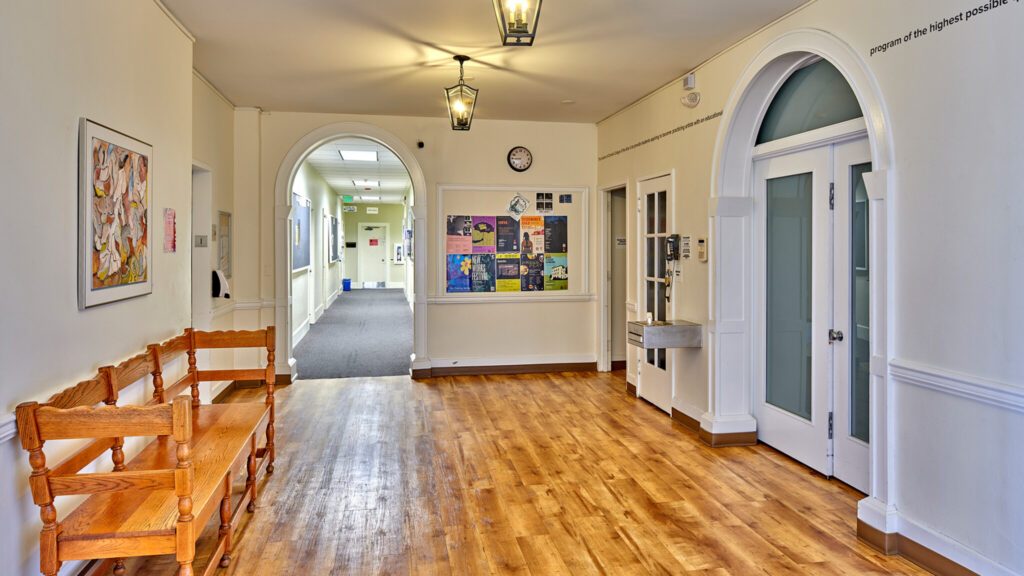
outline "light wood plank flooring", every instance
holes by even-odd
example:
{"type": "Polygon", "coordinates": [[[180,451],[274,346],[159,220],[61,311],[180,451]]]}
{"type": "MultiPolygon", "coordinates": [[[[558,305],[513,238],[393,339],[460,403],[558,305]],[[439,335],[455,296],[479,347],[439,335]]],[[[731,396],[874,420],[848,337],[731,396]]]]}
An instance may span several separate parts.
{"type": "MultiPolygon", "coordinates": [[[[691,433],[645,402],[627,397],[622,372],[440,378],[416,383],[405,376],[300,382],[280,390],[277,472],[262,488],[258,510],[243,529],[230,567],[216,572],[223,575],[517,574],[521,575],[664,574],[923,574],[921,569],[899,557],[885,557],[857,540],[855,534],[857,491],[821,477],[766,446],[710,449],[691,433]]],[[[134,574],[166,574],[174,562],[154,558],[133,567],[134,574]]],[[[230,400],[256,396],[252,391],[237,391],[230,400]]]]}

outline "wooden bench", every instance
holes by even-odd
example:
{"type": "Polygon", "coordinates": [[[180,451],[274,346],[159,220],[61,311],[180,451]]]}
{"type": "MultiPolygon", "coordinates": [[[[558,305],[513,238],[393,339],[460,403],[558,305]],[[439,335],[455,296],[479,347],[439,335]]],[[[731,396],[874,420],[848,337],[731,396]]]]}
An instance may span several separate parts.
{"type": "Polygon", "coordinates": [[[32,471],[29,480],[34,502],[41,508],[40,569],[45,576],[55,576],[63,562],[74,560],[96,560],[88,571],[92,575],[111,570],[123,576],[127,557],[175,554],[179,576],[192,576],[197,538],[214,513],[219,513],[218,544],[204,574],[229,565],[235,526],[242,507],[253,513],[257,499],[257,486],[264,473],[273,474],[275,454],[275,416],[274,327],[256,331],[206,332],[191,330],[164,343],[149,345],[146,351],[116,366],[104,366],[95,377],[62,391],[44,403],[28,402],[17,407],[17,422],[22,445],[28,452],[32,471]],[[199,384],[203,382],[257,380],[266,383],[265,403],[200,404],[199,384]],[[196,350],[227,348],[267,348],[267,367],[261,369],[201,370],[197,367],[196,350]],[[144,406],[117,406],[119,391],[151,374],[153,396],[144,406]],[[48,467],[43,448],[47,440],[85,439],[90,441],[52,468],[48,467]],[[164,387],[163,366],[186,354],[189,371],[170,387],[164,387]],[[59,523],[54,498],[77,495],[88,496],[59,523]],[[156,437],[126,464],[124,442],[125,437],[156,437]],[[80,473],[109,450],[113,466],[112,472],[80,473]],[[246,469],[245,489],[236,505],[232,505],[232,483],[246,469]]]}

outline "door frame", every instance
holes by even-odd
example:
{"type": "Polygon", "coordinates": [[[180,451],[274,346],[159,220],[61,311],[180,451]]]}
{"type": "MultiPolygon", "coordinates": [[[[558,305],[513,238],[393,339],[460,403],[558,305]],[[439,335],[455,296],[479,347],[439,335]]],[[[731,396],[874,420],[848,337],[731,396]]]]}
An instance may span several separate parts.
{"type": "Polygon", "coordinates": [[[864,175],[869,200],[872,276],[871,297],[871,444],[869,497],[859,502],[857,516],[865,525],[889,534],[897,530],[895,455],[891,444],[895,433],[894,391],[889,380],[889,363],[892,357],[893,327],[889,319],[894,292],[894,259],[888,238],[894,237],[893,219],[887,217],[896,191],[891,125],[883,96],[874,75],[857,50],[833,34],[822,30],[803,28],[786,32],[767,42],[744,69],[723,110],[714,152],[709,218],[712,254],[710,323],[708,332],[709,362],[709,410],[701,418],[701,429],[710,435],[757,432],[753,414],[753,352],[751,344],[752,286],[752,255],[758,247],[753,240],[752,156],[757,134],[767,108],[785,80],[812,58],[824,58],[837,68],[852,88],[866,120],[873,171],[864,175]]]}
{"type": "MultiPolygon", "coordinates": [[[[384,246],[385,250],[384,271],[384,286],[387,287],[390,275],[390,249],[391,245],[390,236],[390,224],[382,222],[359,222],[357,225],[357,245],[362,245],[361,241],[363,236],[364,227],[371,226],[379,226],[385,228],[385,242],[384,246]]],[[[357,270],[359,277],[359,288],[362,288],[365,281],[363,271],[363,260],[362,253],[357,248],[357,270]]]]}
{"type": "MultiPolygon", "coordinates": [[[[619,183],[598,188],[598,238],[601,239],[598,251],[598,287],[597,291],[598,303],[598,371],[605,372],[611,371],[611,355],[612,337],[610,300],[611,296],[611,257],[610,244],[606,241],[611,233],[611,196],[614,191],[625,190],[628,211],[630,188],[627,180],[619,183]]],[[[627,311],[629,306],[627,293],[627,311]]],[[[628,275],[627,277],[627,291],[628,293],[628,275]]]]}

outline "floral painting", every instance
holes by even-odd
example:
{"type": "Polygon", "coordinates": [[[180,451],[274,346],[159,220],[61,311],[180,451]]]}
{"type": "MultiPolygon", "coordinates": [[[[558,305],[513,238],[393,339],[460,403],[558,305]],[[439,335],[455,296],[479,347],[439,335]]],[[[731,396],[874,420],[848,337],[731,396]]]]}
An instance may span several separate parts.
{"type": "Polygon", "coordinates": [[[151,218],[151,194],[152,149],[147,144],[84,119],[81,137],[80,234],[82,238],[80,261],[80,304],[81,308],[150,293],[152,285],[151,218]]]}

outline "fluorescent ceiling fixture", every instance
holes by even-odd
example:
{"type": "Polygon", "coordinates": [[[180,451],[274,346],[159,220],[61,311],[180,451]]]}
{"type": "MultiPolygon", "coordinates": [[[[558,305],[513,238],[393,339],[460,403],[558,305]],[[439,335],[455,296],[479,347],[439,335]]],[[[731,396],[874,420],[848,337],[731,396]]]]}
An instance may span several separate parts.
{"type": "Polygon", "coordinates": [[[378,161],[378,155],[377,151],[343,150],[339,152],[344,161],[353,161],[376,162],[378,161]]]}
{"type": "Polygon", "coordinates": [[[361,195],[360,198],[365,201],[380,201],[382,197],[378,196],[371,196],[361,195]]]}
{"type": "Polygon", "coordinates": [[[379,187],[381,183],[377,180],[353,180],[353,186],[367,188],[365,187],[379,187]]]}

